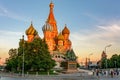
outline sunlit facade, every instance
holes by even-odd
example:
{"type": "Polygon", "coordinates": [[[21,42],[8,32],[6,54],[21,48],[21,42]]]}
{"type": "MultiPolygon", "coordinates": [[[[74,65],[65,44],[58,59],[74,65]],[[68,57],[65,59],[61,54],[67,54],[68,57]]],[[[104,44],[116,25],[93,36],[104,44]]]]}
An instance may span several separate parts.
{"type": "MultiPolygon", "coordinates": [[[[54,9],[54,4],[51,2],[49,5],[50,10],[49,13],[47,20],[46,20],[44,25],[43,25],[42,29],[44,36],[42,39],[45,40],[46,44],[47,43],[49,51],[52,57],[55,61],[60,62],[64,61],[64,54],[67,52],[65,51],[71,50],[72,43],[71,42],[69,38],[70,34],[69,28],[68,30],[66,23],[63,30],[59,32],[58,31],[57,25],[57,21],[56,21],[54,16],[54,12],[53,7],[54,9]]],[[[40,38],[37,31],[34,27],[32,23],[32,21],[30,27],[26,30],[27,40],[27,42],[31,42],[35,39],[33,38],[38,38],[38,37],[40,38]]]]}

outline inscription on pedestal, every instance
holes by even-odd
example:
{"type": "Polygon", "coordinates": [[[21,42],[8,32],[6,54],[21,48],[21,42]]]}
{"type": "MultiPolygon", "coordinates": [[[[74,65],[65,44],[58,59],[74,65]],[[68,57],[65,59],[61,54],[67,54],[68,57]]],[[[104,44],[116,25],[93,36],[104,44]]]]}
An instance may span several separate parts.
{"type": "Polygon", "coordinates": [[[67,69],[77,69],[77,62],[75,61],[68,61],[67,64],[68,65],[67,69]]]}

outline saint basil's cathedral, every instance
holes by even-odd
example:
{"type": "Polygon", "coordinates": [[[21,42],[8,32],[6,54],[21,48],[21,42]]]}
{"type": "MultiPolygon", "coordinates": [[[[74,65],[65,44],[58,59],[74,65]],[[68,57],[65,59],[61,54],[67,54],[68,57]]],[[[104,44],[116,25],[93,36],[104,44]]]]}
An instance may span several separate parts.
{"type": "MultiPolygon", "coordinates": [[[[64,56],[68,50],[72,50],[71,49],[72,44],[69,38],[70,32],[66,25],[65,25],[63,30],[60,32],[58,32],[57,23],[55,19],[53,10],[54,6],[55,5],[51,2],[49,5],[49,9],[50,8],[48,17],[45,23],[42,28],[43,33],[44,35],[43,40],[45,40],[48,46],[49,51],[53,59],[57,62],[61,62],[65,60],[64,57],[64,56]]],[[[31,23],[30,27],[26,30],[27,40],[27,42],[31,42],[35,39],[33,38],[37,38],[39,37],[38,33],[34,27],[32,23],[31,23]]]]}

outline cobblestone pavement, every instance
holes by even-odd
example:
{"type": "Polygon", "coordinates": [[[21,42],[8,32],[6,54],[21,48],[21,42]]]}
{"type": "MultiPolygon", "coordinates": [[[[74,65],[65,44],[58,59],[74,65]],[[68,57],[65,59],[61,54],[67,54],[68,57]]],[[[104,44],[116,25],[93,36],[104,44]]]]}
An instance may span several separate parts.
{"type": "Polygon", "coordinates": [[[120,76],[115,76],[112,78],[109,76],[105,77],[107,76],[102,77],[102,76],[97,79],[99,80],[120,80],[120,76]]]}
{"type": "Polygon", "coordinates": [[[87,74],[81,75],[78,73],[74,73],[76,74],[64,74],[58,75],[54,76],[56,75],[50,76],[34,76],[36,75],[32,76],[33,75],[29,76],[22,77],[20,76],[7,76],[1,77],[1,79],[0,80],[120,80],[120,76],[115,76],[112,78],[109,76],[105,77],[107,76],[100,76],[99,78],[95,76],[85,75],[87,74]]]}
{"type": "Polygon", "coordinates": [[[2,76],[0,80],[97,80],[97,78],[93,76],[88,75],[84,73],[84,74],[79,73],[75,73],[73,74],[67,74],[53,75],[48,76],[46,75],[27,75],[24,77],[20,76],[13,74],[15,75],[6,74],[0,76],[2,76]]]}
{"type": "Polygon", "coordinates": [[[112,79],[111,76],[100,76],[99,78],[95,76],[87,74],[89,73],[87,72],[78,72],[76,73],[66,74],[52,75],[49,76],[45,75],[25,75],[25,77],[23,77],[18,74],[3,73],[0,74],[1,78],[0,76],[0,80],[120,80],[120,75],[118,76],[114,76],[112,79]]]}

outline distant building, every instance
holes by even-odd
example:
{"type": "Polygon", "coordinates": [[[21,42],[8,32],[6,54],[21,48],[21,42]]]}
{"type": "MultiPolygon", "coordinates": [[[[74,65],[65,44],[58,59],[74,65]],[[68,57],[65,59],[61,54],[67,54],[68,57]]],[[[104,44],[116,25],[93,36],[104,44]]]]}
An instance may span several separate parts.
{"type": "Polygon", "coordinates": [[[101,57],[101,59],[107,58],[107,56],[105,52],[106,51],[103,51],[101,57]]]}
{"type": "Polygon", "coordinates": [[[102,62],[103,59],[107,59],[107,56],[104,50],[101,55],[101,60],[98,61],[97,64],[99,68],[101,68],[102,62]]]}
{"type": "Polygon", "coordinates": [[[90,69],[99,67],[98,66],[96,61],[90,61],[88,65],[89,70],[90,69]]]}

